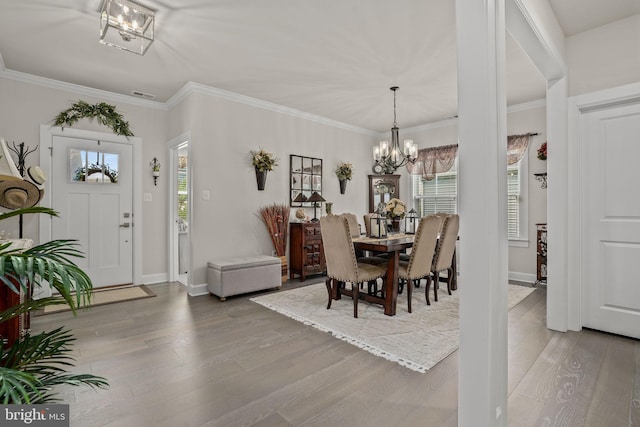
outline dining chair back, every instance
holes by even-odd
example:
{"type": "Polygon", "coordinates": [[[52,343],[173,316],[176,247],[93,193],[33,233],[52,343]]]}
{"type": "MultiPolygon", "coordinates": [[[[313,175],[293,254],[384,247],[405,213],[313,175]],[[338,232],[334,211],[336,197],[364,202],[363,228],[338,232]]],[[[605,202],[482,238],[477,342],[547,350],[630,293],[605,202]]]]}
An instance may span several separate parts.
{"type": "Polygon", "coordinates": [[[349,213],[344,213],[340,215],[344,216],[347,219],[350,231],[351,236],[352,238],[356,238],[360,236],[360,226],[358,222],[357,217],[355,214],[349,213]]]}
{"type": "Polygon", "coordinates": [[[365,282],[376,280],[385,276],[387,267],[357,262],[348,220],[343,216],[331,215],[320,218],[321,231],[325,256],[327,271],[326,285],[329,296],[327,310],[331,307],[332,299],[338,299],[339,295],[347,295],[352,297],[354,305],[354,317],[358,317],[359,284],[365,282]],[[346,289],[346,283],[351,283],[351,289],[346,289]]]}
{"type": "Polygon", "coordinates": [[[372,216],[376,213],[368,213],[363,215],[363,219],[365,224],[365,229],[366,235],[367,237],[371,237],[371,229],[370,231],[371,220],[372,216]]]}
{"type": "Polygon", "coordinates": [[[408,264],[407,273],[409,278],[416,279],[426,277],[430,272],[432,263],[436,249],[438,240],[438,235],[440,231],[442,219],[435,215],[429,215],[420,219],[416,233],[408,264]]]}
{"type": "MultiPolygon", "coordinates": [[[[379,265],[387,262],[387,259],[381,257],[373,256],[368,256],[364,251],[356,249],[355,251],[356,255],[357,261],[365,263],[379,265]]],[[[360,237],[360,225],[358,224],[357,215],[350,213],[344,213],[340,215],[347,219],[349,227],[351,237],[356,238],[360,237]]]]}
{"type": "Polygon", "coordinates": [[[425,289],[425,296],[427,304],[431,305],[428,296],[431,280],[430,273],[442,220],[439,216],[434,215],[430,215],[420,219],[415,237],[414,242],[408,262],[401,262],[399,268],[399,278],[406,282],[408,305],[408,311],[412,313],[412,294],[414,281],[419,281],[424,277],[427,282],[425,289]]]}
{"type": "Polygon", "coordinates": [[[459,228],[459,215],[455,214],[449,214],[444,220],[441,230],[435,255],[433,261],[431,270],[434,277],[434,298],[437,302],[437,291],[439,280],[439,273],[446,270],[447,272],[447,289],[450,296],[451,294],[451,285],[453,278],[453,256],[455,251],[459,228]]]}

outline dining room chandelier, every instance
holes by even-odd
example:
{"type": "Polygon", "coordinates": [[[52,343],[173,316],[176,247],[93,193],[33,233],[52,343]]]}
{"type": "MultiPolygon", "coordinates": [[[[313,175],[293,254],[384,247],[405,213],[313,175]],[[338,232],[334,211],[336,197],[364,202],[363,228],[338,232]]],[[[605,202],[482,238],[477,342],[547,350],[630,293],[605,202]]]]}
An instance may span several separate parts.
{"type": "Polygon", "coordinates": [[[104,0],[101,10],[100,23],[100,35],[99,39],[100,43],[120,49],[142,55],[145,53],[154,40],[154,32],[155,16],[156,10],[132,0],[104,0]]]}
{"type": "Polygon", "coordinates": [[[393,126],[391,130],[391,146],[387,140],[381,142],[373,148],[373,156],[375,163],[374,170],[377,169],[386,173],[393,173],[399,168],[415,161],[417,156],[417,146],[411,139],[404,140],[404,150],[400,150],[399,137],[399,130],[396,117],[396,93],[399,88],[398,86],[394,86],[389,89],[393,91],[394,101],[394,117],[393,126]]]}

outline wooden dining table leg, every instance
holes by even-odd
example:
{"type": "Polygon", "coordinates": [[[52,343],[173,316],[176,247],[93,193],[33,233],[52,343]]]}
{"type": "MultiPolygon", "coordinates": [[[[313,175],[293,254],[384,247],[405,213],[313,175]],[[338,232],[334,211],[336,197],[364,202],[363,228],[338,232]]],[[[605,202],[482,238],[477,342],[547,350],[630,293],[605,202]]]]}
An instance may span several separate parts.
{"type": "Polygon", "coordinates": [[[396,313],[396,307],[398,291],[398,277],[399,255],[399,251],[389,252],[389,257],[386,277],[385,282],[385,294],[384,313],[385,315],[394,316],[396,313]]]}

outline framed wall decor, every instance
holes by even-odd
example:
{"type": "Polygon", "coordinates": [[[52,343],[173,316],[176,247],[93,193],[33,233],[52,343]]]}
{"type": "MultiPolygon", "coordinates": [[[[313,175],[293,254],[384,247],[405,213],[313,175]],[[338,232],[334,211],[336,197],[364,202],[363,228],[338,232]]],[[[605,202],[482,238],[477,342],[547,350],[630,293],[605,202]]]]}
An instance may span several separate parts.
{"type": "Polygon", "coordinates": [[[322,159],[296,155],[290,155],[290,207],[313,207],[313,202],[307,202],[313,192],[317,192],[322,196],[322,159]]]}

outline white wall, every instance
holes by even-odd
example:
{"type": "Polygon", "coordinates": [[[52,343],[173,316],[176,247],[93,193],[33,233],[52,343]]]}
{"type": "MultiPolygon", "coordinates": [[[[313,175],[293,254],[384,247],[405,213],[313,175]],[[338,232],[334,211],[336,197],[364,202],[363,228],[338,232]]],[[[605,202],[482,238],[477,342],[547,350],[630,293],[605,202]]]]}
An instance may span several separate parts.
{"type": "Polygon", "coordinates": [[[604,26],[577,34],[566,39],[567,55],[567,61],[569,69],[569,95],[573,96],[593,92],[598,90],[620,86],[640,81],[640,14],[620,20],[604,26]]]}
{"type": "MultiPolygon", "coordinates": [[[[542,107],[536,107],[508,113],[507,120],[507,130],[509,135],[526,133],[530,132],[540,134],[531,138],[528,153],[529,169],[528,192],[529,196],[528,213],[528,223],[529,243],[527,247],[509,247],[509,274],[511,279],[531,282],[535,281],[536,267],[535,224],[546,222],[546,190],[541,189],[539,182],[535,181],[533,174],[546,171],[546,163],[537,159],[537,148],[545,141],[546,127],[546,109],[542,107]]],[[[452,120],[440,127],[436,124],[407,129],[401,134],[402,139],[412,139],[422,148],[458,143],[458,133],[456,121],[452,120]]],[[[403,188],[404,194],[409,194],[409,188],[403,188]]]]}
{"type": "MultiPolygon", "coordinates": [[[[61,89],[55,89],[41,85],[28,83],[0,77],[0,136],[4,137],[10,145],[14,141],[18,144],[24,141],[27,146],[34,148],[39,145],[39,130],[41,124],[51,124],[53,119],[58,113],[67,109],[80,99],[93,103],[104,101],[116,106],[118,111],[123,114],[135,136],[142,138],[143,144],[142,164],[133,166],[143,168],[142,191],[152,193],[153,201],[144,203],[141,218],[134,218],[134,225],[143,227],[142,268],[143,276],[166,273],[167,245],[166,230],[166,181],[161,177],[157,187],[153,187],[153,182],[148,163],[155,155],[163,165],[167,164],[164,145],[167,133],[167,121],[168,113],[165,108],[151,108],[124,102],[126,97],[112,96],[113,100],[102,97],[87,95],[61,89]]],[[[38,219],[36,215],[26,215],[24,221],[24,236],[38,242],[38,219]]],[[[73,128],[105,132],[112,132],[109,128],[84,118],[73,128]]],[[[0,228],[18,237],[18,221],[11,219],[2,222],[0,228]]],[[[39,164],[39,151],[27,156],[27,165],[39,164]]],[[[133,197],[143,197],[140,193],[133,197]]]]}
{"type": "MultiPolygon", "coordinates": [[[[93,90],[85,94],[58,82],[42,84],[27,76],[6,78],[6,72],[0,75],[0,137],[34,147],[39,144],[39,125],[50,123],[55,115],[80,99],[92,102],[105,101],[115,105],[130,123],[133,133],[144,141],[141,169],[146,172],[150,158],[157,157],[163,166],[168,165],[166,141],[186,130],[191,130],[194,174],[194,222],[192,226],[195,254],[192,283],[204,284],[206,261],[214,257],[248,252],[271,253],[270,239],[256,214],[258,207],[275,202],[288,202],[288,155],[295,154],[319,157],[324,160],[324,180],[325,198],[334,202],[334,212],[351,211],[359,215],[367,210],[367,175],[371,173],[371,148],[379,138],[363,133],[342,129],[287,115],[202,94],[193,94],[169,111],[164,104],[154,103],[93,90]],[[268,176],[266,192],[257,191],[248,152],[261,146],[280,157],[280,166],[268,176]],[[354,179],[349,182],[346,195],[340,195],[333,169],[339,160],[352,161],[355,167],[354,179]],[[199,196],[205,188],[211,190],[212,200],[205,203],[199,196]],[[221,204],[230,203],[236,209],[225,209],[221,204]]],[[[566,46],[571,96],[640,81],[640,14],[614,23],[567,38],[566,46]]],[[[166,175],[161,175],[156,188],[150,173],[143,173],[143,192],[152,194],[152,202],[144,202],[141,223],[143,230],[143,276],[161,276],[167,272],[167,200],[166,175]]],[[[535,223],[544,221],[543,207],[546,202],[546,194],[535,180],[530,179],[529,228],[530,244],[528,248],[510,248],[510,272],[535,275],[535,223]]],[[[541,133],[531,142],[529,175],[543,170],[545,165],[535,157],[535,150],[544,139],[546,124],[543,109],[508,114],[508,134],[533,131],[541,133]]],[[[412,138],[422,147],[457,143],[457,130],[454,122],[443,127],[427,126],[402,130],[402,138],[412,138]]],[[[38,240],[37,217],[28,215],[24,220],[24,236],[38,240]]],[[[104,126],[83,120],[74,127],[80,129],[108,131],[104,126]]],[[[18,234],[17,220],[6,220],[0,228],[14,236],[18,234]]],[[[402,177],[402,195],[408,194],[408,179],[402,177]]],[[[28,165],[37,164],[37,153],[27,159],[28,165]]]]}
{"type": "MultiPolygon", "coordinates": [[[[272,203],[289,203],[289,156],[293,154],[321,158],[323,162],[323,198],[333,203],[333,213],[352,212],[360,217],[367,209],[367,176],[371,168],[370,153],[376,138],[293,116],[224,99],[205,93],[191,93],[171,111],[170,135],[177,135],[189,129],[192,138],[190,144],[193,155],[190,159],[193,176],[193,218],[190,226],[193,252],[190,281],[193,290],[205,283],[207,262],[215,259],[238,255],[271,254],[273,249],[266,228],[258,215],[259,208],[272,203]],[[261,147],[275,154],[280,160],[276,169],[268,174],[265,191],[258,191],[249,151],[261,147]],[[344,195],[340,195],[338,180],[334,173],[337,163],[342,160],[354,163],[354,175],[344,195]],[[210,191],[212,200],[204,201],[201,193],[206,190],[210,191]]],[[[324,205],[317,213],[324,213],[324,205]]],[[[308,215],[314,215],[311,208],[308,215]]]]}
{"type": "MultiPolygon", "coordinates": [[[[165,168],[168,164],[166,141],[186,130],[191,130],[191,141],[193,177],[193,222],[190,226],[194,254],[190,282],[197,285],[206,283],[206,263],[214,258],[244,254],[271,254],[272,246],[265,227],[257,215],[259,207],[273,203],[288,203],[289,185],[289,154],[295,154],[323,158],[323,197],[334,203],[333,212],[353,212],[360,216],[367,211],[367,176],[371,168],[370,151],[376,139],[369,133],[351,131],[305,119],[200,93],[190,95],[169,112],[164,104],[140,102],[136,99],[90,90],[79,94],[76,87],[56,88],[43,84],[20,81],[0,75],[0,135],[8,141],[23,142],[31,147],[39,145],[39,125],[50,123],[54,117],[80,99],[93,103],[104,101],[114,105],[130,124],[133,133],[143,140],[143,153],[140,166],[143,172],[142,193],[151,193],[152,202],[143,202],[142,217],[134,222],[143,228],[142,269],[143,279],[163,277],[167,274],[167,181],[165,169],[154,187],[148,163],[155,156],[165,168]],[[248,152],[260,147],[273,152],[280,158],[278,169],[268,175],[266,191],[258,191],[248,152]],[[338,181],[333,172],[340,160],[353,162],[354,176],[344,195],[340,195],[338,181]],[[202,190],[211,191],[211,201],[202,200],[202,190]]],[[[26,216],[24,223],[24,236],[38,241],[38,217],[26,216]]],[[[111,130],[84,118],[73,128],[106,132],[111,130]]],[[[18,235],[18,221],[6,220],[0,228],[14,236],[18,235]]],[[[37,152],[26,159],[29,165],[38,164],[38,156],[37,152]]],[[[318,216],[325,211],[323,206],[318,211],[318,216]]],[[[143,198],[141,193],[133,196],[143,198]]]]}

